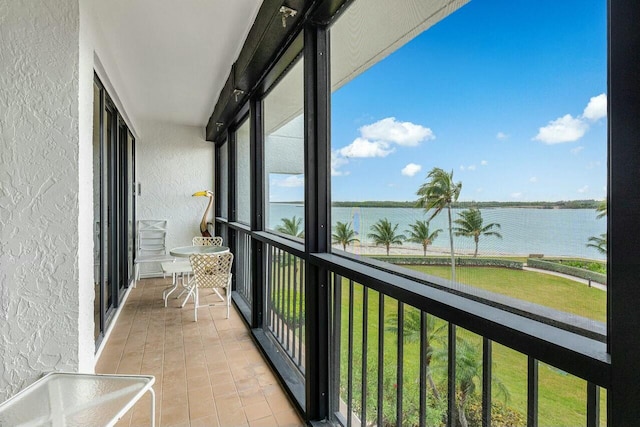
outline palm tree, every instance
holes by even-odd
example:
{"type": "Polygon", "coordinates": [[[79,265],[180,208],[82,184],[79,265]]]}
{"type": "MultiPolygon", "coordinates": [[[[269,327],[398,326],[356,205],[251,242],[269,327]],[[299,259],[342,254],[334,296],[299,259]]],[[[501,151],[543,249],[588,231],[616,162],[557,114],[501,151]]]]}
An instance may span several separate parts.
{"type": "Polygon", "coordinates": [[[607,234],[603,233],[599,237],[593,236],[588,239],[589,243],[585,246],[596,249],[600,253],[606,255],[607,253],[607,234]]]}
{"type": "Polygon", "coordinates": [[[352,228],[350,223],[343,223],[338,221],[336,225],[335,231],[332,235],[332,243],[338,243],[342,245],[344,250],[346,251],[346,246],[350,244],[355,242],[359,242],[355,232],[352,228]]]}
{"type": "MultiPolygon", "coordinates": [[[[291,219],[285,218],[281,218],[282,224],[276,227],[276,231],[286,234],[301,238],[304,238],[304,229],[301,229],[302,218],[298,218],[294,215],[291,219]]],[[[292,257],[287,256],[281,260],[283,266],[288,265],[292,258],[293,258],[293,283],[294,289],[296,289],[298,278],[298,260],[296,257],[292,257]]]]}
{"type": "Polygon", "coordinates": [[[294,215],[291,219],[285,218],[281,218],[282,224],[276,227],[276,231],[286,234],[301,238],[305,237],[304,236],[304,231],[305,230],[301,229],[302,218],[298,218],[294,215]]]}
{"type": "MultiPolygon", "coordinates": [[[[456,402],[457,415],[459,423],[462,427],[468,427],[468,421],[466,415],[466,405],[470,398],[476,391],[477,384],[481,383],[483,372],[483,363],[479,346],[472,343],[458,336],[456,341],[455,364],[455,376],[457,393],[456,402]]],[[[509,400],[509,392],[506,386],[494,374],[492,377],[492,385],[495,386],[498,394],[503,396],[505,401],[509,400]]],[[[445,358],[450,356],[446,347],[435,352],[436,357],[440,357],[445,358]]],[[[446,364],[442,364],[441,369],[447,369],[446,364]]]]}
{"type": "Polygon", "coordinates": [[[396,231],[399,225],[392,226],[388,219],[385,218],[378,220],[378,222],[371,226],[372,233],[368,233],[367,237],[372,239],[376,245],[384,245],[386,248],[386,254],[389,255],[390,244],[397,244],[402,245],[402,241],[405,240],[405,235],[396,235],[396,231]]]}
{"type": "Polygon", "coordinates": [[[606,199],[602,201],[601,201],[597,207],[596,210],[598,213],[596,217],[598,219],[602,218],[607,216],[607,201],[606,199]]]}
{"type": "Polygon", "coordinates": [[[462,187],[462,182],[453,182],[453,170],[450,174],[440,168],[434,167],[427,176],[428,181],[421,185],[417,192],[419,197],[418,206],[424,208],[426,212],[433,210],[433,212],[428,220],[429,222],[445,208],[448,210],[448,217],[451,257],[452,279],[455,282],[455,263],[453,241],[451,210],[451,203],[457,201],[462,187]]]}
{"type": "Polygon", "coordinates": [[[422,244],[424,256],[426,257],[427,249],[428,245],[432,244],[442,230],[443,229],[439,229],[431,232],[429,228],[429,221],[424,221],[416,220],[415,224],[410,224],[411,230],[404,230],[409,234],[408,241],[422,244]]]}
{"type": "MultiPolygon", "coordinates": [[[[588,242],[586,246],[596,249],[600,253],[606,255],[607,253],[607,235],[608,234],[604,233],[599,236],[595,236],[589,237],[588,242]]],[[[599,203],[596,209],[597,214],[596,218],[599,219],[607,216],[607,200],[605,199],[599,203]]]]}
{"type": "MultiPolygon", "coordinates": [[[[433,343],[437,342],[442,344],[444,336],[443,333],[447,325],[443,321],[440,326],[436,327],[436,317],[424,313],[426,331],[424,344],[425,348],[425,359],[424,361],[426,374],[426,378],[432,391],[433,395],[436,399],[440,399],[440,395],[433,380],[430,368],[434,351],[433,343]]],[[[421,330],[423,322],[420,309],[411,308],[405,311],[404,316],[403,338],[405,343],[416,343],[421,341],[421,330]]],[[[386,330],[393,333],[397,338],[398,334],[398,319],[397,312],[392,312],[387,319],[387,323],[386,330]]]]}
{"type": "Polygon", "coordinates": [[[459,218],[454,221],[459,227],[454,227],[455,235],[458,236],[473,237],[475,244],[475,248],[474,257],[477,257],[479,240],[480,236],[494,236],[502,239],[501,233],[492,230],[501,228],[500,224],[493,223],[483,226],[483,220],[480,210],[476,208],[472,208],[463,211],[458,214],[460,218],[459,218]]]}

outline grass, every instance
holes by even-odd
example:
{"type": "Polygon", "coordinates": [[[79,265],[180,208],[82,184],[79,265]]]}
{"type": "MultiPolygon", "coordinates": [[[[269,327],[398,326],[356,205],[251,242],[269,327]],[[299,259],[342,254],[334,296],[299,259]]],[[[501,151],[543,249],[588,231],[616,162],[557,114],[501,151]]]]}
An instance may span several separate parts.
{"type": "MultiPolygon", "coordinates": [[[[507,293],[509,286],[519,288],[512,296],[523,298],[523,292],[536,302],[583,315],[589,313],[595,320],[604,320],[604,308],[605,293],[566,279],[536,273],[493,268],[468,268],[456,270],[461,281],[490,290],[507,293]],[[588,299],[588,303],[579,304],[580,299],[588,299]]],[[[539,369],[539,425],[568,426],[585,425],[586,413],[586,381],[541,363],[539,369]]],[[[493,347],[493,373],[508,389],[510,396],[506,406],[518,412],[526,419],[527,395],[527,356],[495,343],[493,347]]],[[[378,311],[378,292],[368,291],[367,346],[367,405],[369,414],[375,413],[375,399],[377,391],[378,311]]],[[[417,419],[415,411],[411,414],[417,399],[418,391],[416,383],[419,373],[419,343],[407,342],[404,346],[404,376],[403,425],[414,425],[417,419]]],[[[355,403],[360,401],[362,380],[363,287],[355,284],[353,298],[353,396],[355,403]]],[[[397,358],[397,337],[393,331],[384,330],[385,401],[383,410],[388,420],[393,420],[396,406],[395,393],[397,358]]],[[[343,279],[342,301],[340,373],[342,398],[346,401],[349,336],[349,289],[347,280],[343,279]]],[[[441,385],[441,393],[446,397],[446,360],[434,360],[432,366],[435,381],[441,385]]],[[[391,312],[398,312],[397,300],[385,297],[385,325],[391,312]]],[[[446,277],[450,270],[446,267],[420,267],[419,270],[446,277]]],[[[459,328],[458,336],[480,345],[482,337],[459,328]]],[[[606,398],[601,399],[601,423],[606,426],[606,398]]],[[[480,395],[481,384],[478,379],[476,395],[480,395]]],[[[446,340],[437,345],[446,349],[446,340]]],[[[447,323],[438,319],[436,323],[441,326],[447,323]]],[[[494,401],[501,401],[494,391],[494,401]]],[[[404,310],[415,310],[406,305],[404,310]]],[[[353,409],[358,413],[359,403],[353,409]]]]}
{"type": "MultiPolygon", "coordinates": [[[[456,267],[456,278],[458,282],[493,292],[531,302],[585,317],[602,322],[606,322],[606,292],[595,288],[591,288],[577,282],[563,278],[543,273],[488,267],[456,267]]],[[[447,266],[407,266],[408,268],[447,279],[451,279],[451,269],[447,266]]]]}
{"type": "MultiPolygon", "coordinates": [[[[541,273],[488,267],[457,267],[457,281],[473,286],[533,302],[601,321],[606,319],[606,292],[566,279],[541,273]]],[[[363,379],[363,355],[366,359],[367,387],[365,394],[369,422],[375,416],[377,400],[379,293],[368,290],[368,317],[364,319],[364,287],[355,283],[353,289],[352,388],[353,412],[360,416],[363,379]],[[366,354],[363,350],[363,328],[367,331],[366,354]]],[[[585,425],[586,413],[586,381],[541,363],[539,369],[539,426],[564,426],[585,425]]],[[[493,389],[493,401],[521,414],[519,419],[526,419],[527,397],[527,356],[494,342],[493,347],[493,373],[508,389],[511,398],[505,404],[493,389]]],[[[385,296],[383,380],[384,401],[382,411],[386,420],[394,422],[398,385],[397,335],[387,328],[390,314],[398,311],[398,301],[385,296]]],[[[419,391],[420,348],[418,342],[406,342],[404,346],[403,369],[403,425],[418,425],[417,410],[419,391]]],[[[346,402],[349,369],[349,280],[342,279],[339,374],[341,399],[346,402]]],[[[434,379],[442,396],[446,400],[447,356],[434,357],[431,365],[434,379]]],[[[436,407],[428,415],[427,425],[439,425],[444,408],[428,392],[431,405],[436,407]]],[[[450,267],[414,266],[415,270],[449,279],[450,267]]],[[[474,343],[481,349],[482,337],[458,327],[458,337],[474,343]]],[[[433,343],[436,349],[446,349],[446,322],[437,318],[436,328],[443,327],[442,340],[433,343]]],[[[601,425],[606,425],[606,391],[601,400],[601,425]]],[[[481,383],[479,377],[476,381],[476,396],[481,396],[481,383]]],[[[405,313],[415,308],[404,305],[405,313]]],[[[477,425],[470,420],[470,427],[477,425]]],[[[498,422],[496,411],[494,422],[498,422]]]]}

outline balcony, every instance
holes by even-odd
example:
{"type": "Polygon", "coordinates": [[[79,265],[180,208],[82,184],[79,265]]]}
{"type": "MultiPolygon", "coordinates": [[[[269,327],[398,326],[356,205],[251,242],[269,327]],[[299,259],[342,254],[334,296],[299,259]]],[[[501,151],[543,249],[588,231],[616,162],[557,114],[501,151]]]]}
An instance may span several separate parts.
{"type": "MultiPolygon", "coordinates": [[[[447,292],[438,280],[416,278],[392,266],[364,263],[331,250],[331,85],[383,51],[351,50],[365,56],[345,55],[353,67],[333,76],[329,65],[341,63],[338,50],[331,50],[329,34],[348,7],[356,11],[354,29],[367,22],[377,36],[387,29],[411,36],[399,25],[398,12],[414,10],[379,0],[393,9],[374,21],[369,1],[321,0],[286,2],[300,10],[294,16],[278,1],[254,2],[253,13],[232,2],[209,2],[211,8],[224,4],[233,10],[191,8],[191,13],[207,22],[196,26],[167,8],[166,21],[149,19],[166,8],[120,7],[119,3],[66,1],[37,3],[12,2],[3,16],[3,63],[14,65],[3,76],[6,125],[2,137],[0,292],[2,326],[0,401],[18,392],[46,372],[61,370],[155,374],[159,425],[296,425],[304,423],[425,425],[433,402],[430,375],[439,383],[441,422],[454,427],[459,404],[458,361],[466,361],[460,336],[478,348],[481,374],[475,376],[477,425],[500,424],[492,416],[492,380],[510,366],[518,368],[517,385],[511,391],[525,425],[560,425],[543,421],[551,399],[570,412],[551,377],[570,384],[579,396],[578,422],[563,425],[635,425],[640,417],[640,340],[637,335],[640,259],[637,184],[640,180],[640,137],[639,42],[640,2],[607,0],[607,104],[608,281],[606,338],[596,339],[454,292],[447,292]],[[193,215],[204,207],[190,194],[216,184],[215,228],[236,255],[233,318],[227,321],[214,307],[195,324],[192,310],[162,306],[160,295],[167,280],[148,279],[131,290],[98,359],[93,353],[129,284],[126,224],[142,218],[169,218],[172,225],[168,247],[186,243],[198,229],[193,215]],[[269,182],[264,172],[297,174],[304,170],[305,241],[285,238],[266,227],[269,182]],[[275,133],[272,124],[304,112],[297,136],[304,150],[287,152],[301,164],[284,170],[276,161],[289,160],[264,144],[275,133]],[[232,55],[219,68],[230,73],[216,76],[194,59],[222,56],[211,43],[197,49],[194,41],[221,41],[232,55]],[[102,224],[103,267],[100,273],[102,295],[94,291],[94,225],[102,224]],[[437,374],[425,343],[434,317],[442,330],[437,374]],[[292,70],[300,77],[287,87],[293,92],[281,102],[276,88],[292,70]],[[153,52],[186,72],[180,81],[155,77],[174,76],[172,67],[158,65],[153,52]],[[420,346],[403,339],[408,332],[419,332],[420,346]],[[215,16],[240,32],[229,36],[229,27],[212,23],[215,16]],[[194,69],[214,79],[197,83],[194,69]],[[210,39],[195,36],[182,28],[202,30],[210,39]],[[101,310],[100,322],[92,320],[92,304],[101,310]],[[246,16],[246,27],[229,18],[233,16],[246,16]],[[197,103],[194,94],[217,97],[197,103]],[[282,106],[282,117],[273,116],[274,106],[282,106]],[[418,328],[407,327],[418,312],[418,328]],[[303,58],[305,66],[294,69],[296,59],[303,58]],[[144,43],[144,34],[159,44],[144,43]],[[92,325],[103,323],[94,336],[92,325]],[[411,411],[414,422],[402,418],[411,411]],[[104,80],[101,88],[91,76],[104,80]],[[139,68],[144,57],[149,68],[139,68]]],[[[122,425],[147,425],[148,419],[142,403],[122,420],[122,425]]],[[[465,1],[410,2],[448,12],[465,1]]],[[[493,34],[491,26],[472,37],[493,34]]]]}
{"type": "MultiPolygon", "coordinates": [[[[109,336],[96,366],[97,373],[150,374],[155,375],[156,409],[157,425],[179,427],[212,426],[296,426],[304,424],[283,391],[276,378],[254,344],[245,325],[236,311],[231,309],[230,319],[225,319],[225,309],[219,306],[199,309],[198,322],[193,321],[192,303],[180,308],[180,300],[170,298],[168,308],[163,305],[162,291],[167,285],[167,279],[144,279],[132,290],[109,336]]],[[[148,395],[120,420],[119,426],[149,426],[148,395]]]]}

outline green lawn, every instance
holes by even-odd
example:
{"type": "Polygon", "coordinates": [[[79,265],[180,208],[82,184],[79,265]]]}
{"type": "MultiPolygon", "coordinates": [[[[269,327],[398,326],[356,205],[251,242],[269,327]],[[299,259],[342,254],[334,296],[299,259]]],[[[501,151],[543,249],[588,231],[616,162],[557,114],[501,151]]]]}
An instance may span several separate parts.
{"type": "MultiPolygon", "coordinates": [[[[531,302],[582,316],[602,322],[606,322],[606,292],[563,278],[543,273],[487,267],[456,267],[456,278],[458,282],[501,294],[531,302]]],[[[407,266],[408,268],[447,279],[451,278],[451,269],[447,266],[407,266]]]]}
{"type": "MultiPolygon", "coordinates": [[[[528,298],[532,301],[601,320],[605,319],[604,292],[558,277],[522,271],[490,268],[470,268],[458,269],[458,279],[482,288],[521,298],[528,298]],[[517,293],[508,288],[518,286],[517,293]],[[578,303],[585,298],[589,303],[578,303]]],[[[539,370],[539,426],[570,426],[585,425],[586,413],[586,381],[541,363],[539,370]]],[[[508,389],[510,396],[506,406],[520,414],[518,425],[526,425],[527,387],[527,357],[494,342],[493,349],[493,373],[508,389]]],[[[369,290],[367,329],[367,405],[369,422],[376,410],[377,382],[378,318],[378,293],[369,290]]],[[[403,425],[416,425],[419,388],[419,343],[407,342],[404,347],[403,425]]],[[[394,331],[384,330],[384,385],[385,397],[383,411],[387,420],[393,420],[395,416],[397,381],[397,340],[394,331]]],[[[353,401],[360,402],[361,396],[362,375],[363,288],[356,284],[354,288],[353,315],[353,401]]],[[[341,324],[340,385],[342,398],[347,401],[349,294],[348,280],[344,279],[343,283],[341,313],[341,324]]],[[[441,342],[434,342],[434,355],[431,367],[434,379],[442,396],[446,398],[446,357],[441,355],[446,346],[446,323],[437,318],[436,329],[444,325],[441,342]]],[[[458,327],[458,336],[473,343],[481,350],[481,337],[458,327]]],[[[385,297],[385,322],[387,326],[390,315],[398,310],[397,301],[385,297]]],[[[446,277],[449,271],[447,267],[417,267],[418,270],[446,277]]],[[[426,425],[437,425],[441,408],[431,397],[433,418],[426,425]]],[[[604,426],[606,421],[605,397],[603,392],[601,416],[604,426]]],[[[476,404],[481,392],[481,379],[476,377],[476,404]]],[[[494,388],[494,402],[504,406],[503,399],[499,398],[494,388]]],[[[361,406],[356,402],[354,410],[358,413],[361,406]]],[[[415,309],[405,306],[405,313],[415,309]]],[[[470,420],[470,427],[477,425],[470,420]]]]}

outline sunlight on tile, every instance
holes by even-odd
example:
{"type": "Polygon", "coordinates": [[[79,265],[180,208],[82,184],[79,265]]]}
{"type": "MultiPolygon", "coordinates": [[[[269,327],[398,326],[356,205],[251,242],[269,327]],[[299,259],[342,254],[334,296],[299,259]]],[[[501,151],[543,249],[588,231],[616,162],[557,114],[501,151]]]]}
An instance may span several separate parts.
{"type": "MultiPolygon", "coordinates": [[[[168,307],[163,307],[162,290],[169,284],[167,279],[143,279],[131,292],[96,365],[96,373],[150,374],[155,376],[156,408],[156,422],[157,426],[188,427],[249,426],[303,426],[304,424],[255,346],[247,329],[236,311],[232,308],[229,320],[225,318],[225,309],[222,305],[198,309],[198,322],[194,322],[193,304],[189,302],[184,308],[180,309],[181,299],[170,298],[168,307]]],[[[149,398],[146,396],[119,421],[118,426],[148,426],[150,421],[149,398]]],[[[215,296],[201,296],[201,300],[215,303],[215,296]]]]}

